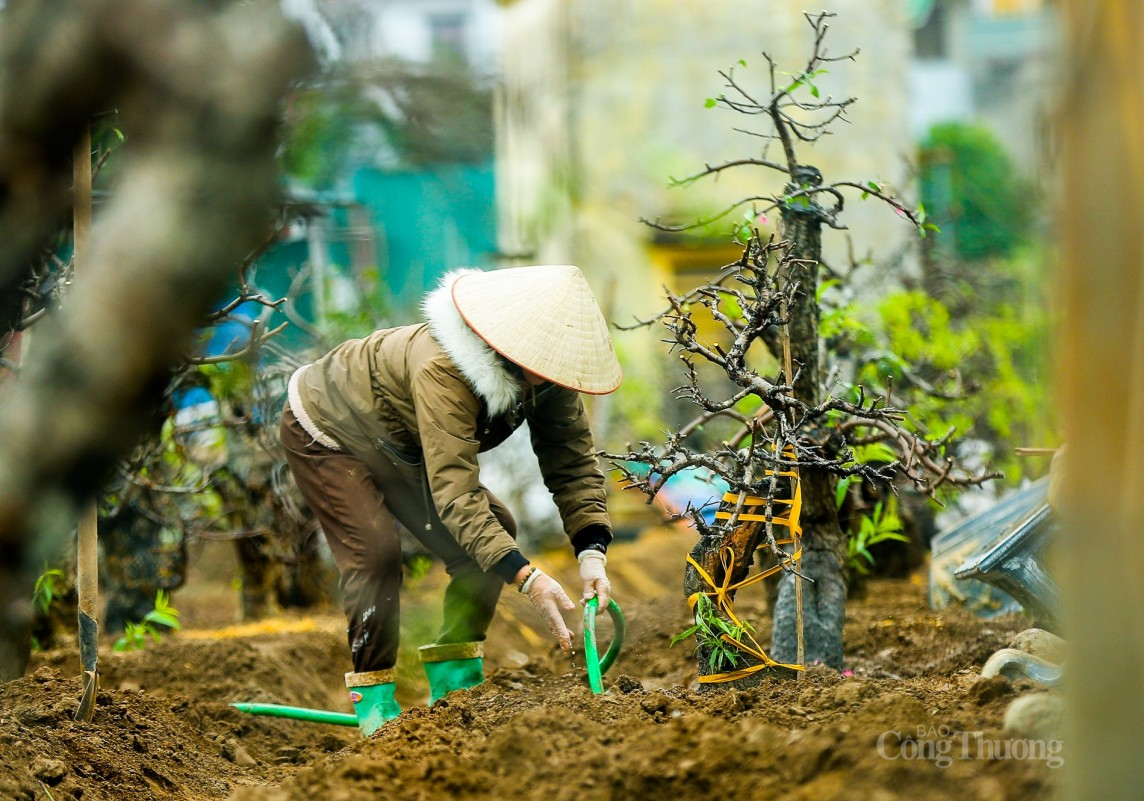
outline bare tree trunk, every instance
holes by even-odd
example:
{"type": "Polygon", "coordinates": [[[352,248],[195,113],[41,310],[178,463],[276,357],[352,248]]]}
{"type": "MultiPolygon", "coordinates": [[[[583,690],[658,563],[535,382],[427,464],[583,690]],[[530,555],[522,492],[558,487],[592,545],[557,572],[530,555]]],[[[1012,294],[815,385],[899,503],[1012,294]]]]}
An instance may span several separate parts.
{"type": "MultiPolygon", "coordinates": [[[[0,52],[0,187],[21,187],[31,178],[60,172],[86,120],[109,107],[119,108],[132,139],[121,177],[94,230],[81,290],[70,294],[66,307],[42,324],[19,379],[5,384],[0,418],[0,678],[12,677],[22,669],[34,571],[42,556],[70,534],[77,504],[97,490],[108,471],[146,429],[171,367],[185,356],[191,332],[218,298],[236,264],[265,238],[277,192],[274,156],[282,99],[290,81],[301,75],[310,53],[301,32],[265,7],[238,6],[215,11],[209,6],[159,0],[103,0],[77,3],[11,3],[6,13],[0,52]],[[41,136],[50,147],[33,147],[41,136]]],[[[54,225],[53,211],[67,204],[56,181],[41,187],[47,194],[35,207],[39,216],[12,209],[12,192],[0,199],[0,242],[20,223],[19,246],[0,247],[0,280],[17,273],[32,246],[22,240],[30,229],[41,234],[54,225]]]]}
{"type": "MultiPolygon", "coordinates": [[[[838,669],[842,667],[842,632],[845,615],[846,582],[845,571],[847,543],[838,521],[835,504],[836,479],[824,470],[801,468],[800,473],[803,503],[801,522],[803,530],[803,555],[799,572],[809,580],[803,583],[805,659],[809,665],[817,661],[838,669]]],[[[791,279],[799,282],[799,297],[790,309],[789,327],[792,360],[798,376],[794,386],[794,397],[811,407],[821,402],[822,368],[819,355],[818,264],[821,257],[821,211],[812,203],[805,208],[787,205],[782,210],[783,236],[793,244],[793,257],[806,262],[791,279]]],[[[771,656],[779,662],[792,663],[797,661],[795,582],[793,575],[783,573],[773,617],[771,656]]],[[[801,185],[821,183],[821,176],[815,167],[799,166],[796,177],[801,185]]],[[[799,186],[787,186],[788,193],[798,190],[799,186]]],[[[824,441],[813,432],[802,432],[824,441]]]]}
{"type": "Polygon", "coordinates": [[[1057,563],[1061,569],[1068,671],[1064,692],[1068,702],[1067,755],[1062,798],[1075,801],[1134,796],[1144,784],[1144,764],[1137,745],[1144,740],[1144,595],[1140,591],[1144,551],[1144,492],[1144,271],[1144,242],[1140,228],[1144,213],[1144,99],[1140,77],[1144,67],[1144,6],[1133,0],[1110,0],[1098,3],[1069,0],[1061,5],[1068,32],[1067,68],[1062,75],[1065,94],[1060,103],[1061,255],[1059,295],[1064,315],[1057,339],[1062,365],[1059,381],[1067,451],[1059,505],[1063,523],[1057,563]]]}
{"type": "MultiPolygon", "coordinates": [[[[670,437],[660,450],[642,442],[640,450],[608,455],[630,484],[654,496],[674,474],[697,467],[719,476],[732,490],[717,517],[729,524],[708,525],[694,508],[688,512],[701,534],[684,576],[684,590],[706,614],[695,616],[702,684],[730,687],[757,680],[760,671],[753,662],[792,664],[821,663],[841,669],[849,548],[834,505],[837,475],[878,484],[889,483],[906,464],[911,481],[930,494],[940,485],[975,486],[1000,475],[967,469],[944,458],[947,442],[918,436],[901,425],[905,412],[859,394],[858,402],[823,391],[817,297],[822,225],[836,227],[846,188],[880,199],[924,233],[925,217],[876,184],[844,181],[824,185],[819,169],[798,163],[795,145],[817,141],[854,100],[821,99],[813,81],[826,64],[852,59],[857,53],[830,57],[823,45],[832,13],[806,14],[815,38],[812,56],[794,82],[780,81],[776,62],[764,52],[770,71],[771,98],[763,102],[743,87],[733,69],[720,72],[730,93],[710,102],[747,115],[767,115],[775,131],[762,135],[782,142],[783,161],[742,159],[711,165],[686,179],[687,183],[751,163],[783,173],[791,179],[781,195],[745,197],[721,214],[747,209],[755,217],[765,196],[781,209],[783,241],[762,242],[758,231],[739,230],[746,242],[742,259],[714,281],[683,296],[669,295],[670,308],[640,326],[659,320],[666,325],[687,366],[690,382],[675,391],[703,408],[701,416],[670,437]],[[760,541],[787,566],[772,526],[790,524],[774,512],[779,482],[769,480],[764,464],[779,463],[778,476],[790,476],[788,453],[794,445],[802,504],[800,519],[802,559],[797,571],[810,583],[785,575],[779,582],[769,654],[740,632],[728,603],[741,581],[762,581],[769,571],[747,579],[753,554],[760,541]],[[742,420],[744,428],[716,452],[699,454],[683,441],[700,426],[752,395],[762,401],[766,410],[742,420]],[[850,460],[844,430],[864,441],[885,443],[899,458],[884,466],[850,460]],[[732,338],[729,350],[700,340],[689,306],[704,305],[732,338]],[[754,342],[762,342],[792,376],[773,382],[751,369],[744,355],[754,342]],[[700,386],[692,358],[719,366],[735,386],[735,394],[715,398],[700,386]],[[735,322],[718,305],[733,297],[746,313],[735,322]],[[753,288],[753,298],[721,283],[732,276],[753,288]],[[764,442],[784,449],[780,459],[756,449],[764,442]],[[791,93],[809,84],[812,100],[794,100],[791,93]],[[646,475],[630,469],[623,463],[635,462],[650,468],[646,475]],[[723,666],[734,661],[734,672],[704,661],[710,655],[723,666]],[[836,413],[853,424],[842,428],[832,423],[836,413]],[[738,680],[722,683],[728,676],[706,677],[712,672],[732,673],[738,680]],[[753,653],[744,665],[737,657],[753,653]]],[[[679,231],[701,226],[675,226],[646,221],[661,231],[679,231]]]]}

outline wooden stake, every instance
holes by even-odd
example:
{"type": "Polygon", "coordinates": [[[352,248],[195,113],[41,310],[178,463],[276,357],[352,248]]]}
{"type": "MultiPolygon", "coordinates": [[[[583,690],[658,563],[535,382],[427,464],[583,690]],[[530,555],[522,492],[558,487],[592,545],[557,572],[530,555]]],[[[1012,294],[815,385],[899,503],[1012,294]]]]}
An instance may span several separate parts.
{"type": "MultiPolygon", "coordinates": [[[[589,412],[590,428],[595,442],[600,443],[605,441],[608,435],[608,407],[610,403],[610,395],[585,396],[589,412]]],[[[609,275],[604,282],[600,306],[606,324],[610,327],[614,318],[617,289],[617,281],[614,275],[609,275]]]]}
{"type": "MultiPolygon", "coordinates": [[[[801,572],[794,571],[796,615],[796,632],[797,664],[805,669],[805,655],[803,601],[803,586],[801,572]]],[[[788,325],[783,325],[781,331],[781,339],[783,354],[783,366],[788,384],[793,382],[793,370],[789,329],[788,325]]],[[[791,531],[793,553],[797,553],[801,547],[801,537],[795,529],[792,520],[791,531]]],[[[782,310],[784,318],[788,315],[785,301],[782,310]]],[[[801,679],[805,671],[797,671],[797,678],[801,679]]],[[[795,466],[792,471],[796,473],[796,482],[798,470],[795,466]]]]}
{"type": "MultiPolygon", "coordinates": [[[[83,689],[75,719],[86,722],[92,719],[98,685],[98,621],[97,616],[98,594],[98,521],[96,501],[94,499],[81,510],[77,531],[77,582],[80,656],[83,674],[83,689]]],[[[74,153],[73,180],[74,269],[78,272],[82,260],[86,258],[92,223],[92,184],[90,128],[86,126],[74,153]]]]}
{"type": "Polygon", "coordinates": [[[1036,456],[1055,455],[1058,449],[1056,448],[1034,447],[1018,447],[1014,449],[1014,454],[1019,457],[1036,456]]]}

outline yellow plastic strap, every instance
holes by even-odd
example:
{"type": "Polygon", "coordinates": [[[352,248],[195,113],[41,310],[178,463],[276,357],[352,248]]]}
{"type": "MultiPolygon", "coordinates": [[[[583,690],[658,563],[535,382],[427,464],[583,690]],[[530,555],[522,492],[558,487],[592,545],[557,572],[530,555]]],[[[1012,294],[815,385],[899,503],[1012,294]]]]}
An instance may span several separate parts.
{"type": "MultiPolygon", "coordinates": [[[[746,513],[740,513],[737,518],[738,521],[753,522],[760,522],[764,523],[768,521],[767,516],[762,514],[746,513]]],[[[790,520],[785,517],[776,517],[772,516],[769,521],[775,525],[790,526],[790,520]]],[[[716,513],[716,519],[730,519],[731,513],[716,513]]]]}
{"type": "MultiPolygon", "coordinates": [[[[770,523],[788,527],[794,535],[801,535],[802,531],[800,523],[802,502],[801,483],[796,472],[782,470],[777,475],[792,477],[794,481],[794,493],[792,499],[773,499],[772,503],[788,504],[790,508],[788,515],[780,517],[771,516],[770,523]]],[[[743,502],[743,509],[752,509],[766,506],[768,499],[754,496],[747,496],[743,502]]],[[[766,515],[753,512],[740,512],[737,519],[748,522],[767,522],[766,515]]],[[[729,492],[723,496],[724,503],[737,504],[739,499],[737,494],[729,492]]],[[[715,519],[730,519],[734,513],[730,511],[716,511],[715,519]]],[[[766,475],[776,475],[774,471],[766,471],[766,475]]]]}
{"type": "Polygon", "coordinates": [[[737,680],[771,667],[783,667],[795,670],[804,670],[802,665],[779,663],[771,658],[764,652],[752,638],[753,648],[735,640],[728,635],[724,634],[723,639],[733,644],[745,652],[761,660],[759,664],[724,673],[703,676],[699,677],[699,683],[720,683],[737,680]]]}
{"type": "MultiPolygon", "coordinates": [[[[719,609],[738,627],[744,625],[734,613],[730,593],[745,586],[756,583],[782,569],[784,564],[779,564],[737,583],[730,583],[735,551],[726,545],[719,554],[724,572],[724,579],[721,585],[717,586],[711,576],[689,555],[687,559],[707,584],[712,587],[712,591],[699,591],[688,598],[689,606],[693,613],[700,595],[712,596],[719,609]]],[[[770,658],[749,632],[744,632],[750,641],[750,645],[724,634],[722,638],[734,645],[740,650],[761,660],[761,664],[726,673],[708,675],[699,677],[699,683],[717,683],[735,680],[772,666],[778,666],[801,671],[804,666],[780,663],[770,658]]],[[[788,563],[794,563],[801,558],[801,547],[789,558],[788,563]]]]}
{"type": "MultiPolygon", "coordinates": [[[[719,552],[724,574],[723,584],[717,586],[713,578],[689,555],[686,559],[712,589],[695,593],[687,599],[693,614],[700,595],[713,597],[717,606],[736,627],[742,627],[742,623],[734,613],[731,593],[741,588],[758,582],[799,561],[803,552],[800,545],[786,560],[737,583],[731,583],[734,561],[734,549],[725,545],[719,552]]],[[[769,657],[749,632],[744,632],[750,641],[750,646],[724,633],[722,639],[734,645],[742,651],[760,660],[760,664],[725,673],[700,676],[699,683],[719,683],[737,680],[771,667],[783,667],[795,670],[804,670],[802,665],[779,663],[769,657]]],[[[802,502],[801,485],[797,471],[766,471],[766,475],[774,475],[794,478],[794,491],[792,499],[773,499],[771,503],[782,503],[791,507],[786,517],[771,517],[769,523],[788,527],[792,535],[788,538],[774,541],[778,544],[793,544],[801,537],[802,529],[800,523],[802,502]]],[[[759,523],[768,522],[767,515],[741,511],[736,520],[759,523]]],[[[767,504],[767,498],[748,496],[743,501],[743,507],[753,509],[767,504]]],[[[723,498],[724,503],[739,504],[738,494],[727,492],[723,498]]],[[[783,449],[783,456],[793,461],[796,457],[794,449],[788,446],[783,449]]],[[[730,519],[734,513],[728,511],[717,511],[715,519],[730,519]]]]}

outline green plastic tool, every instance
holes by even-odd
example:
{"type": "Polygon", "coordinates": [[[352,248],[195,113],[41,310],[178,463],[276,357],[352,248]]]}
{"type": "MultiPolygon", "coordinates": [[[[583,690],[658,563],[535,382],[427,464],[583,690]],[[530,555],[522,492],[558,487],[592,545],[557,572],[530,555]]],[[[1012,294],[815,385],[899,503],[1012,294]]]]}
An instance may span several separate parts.
{"type": "Polygon", "coordinates": [[[598,598],[592,597],[584,606],[584,632],[585,654],[589,685],[595,695],[603,692],[602,677],[616,660],[622,647],[626,630],[626,624],[621,609],[614,599],[610,600],[607,610],[613,622],[613,637],[608,649],[601,659],[598,655],[596,639],[596,619],[599,605],[598,598]]]}
{"type": "Polygon", "coordinates": [[[355,714],[335,712],[331,711],[264,703],[232,703],[231,705],[240,711],[252,714],[288,718],[312,722],[348,726],[358,726],[358,720],[355,714]]]}

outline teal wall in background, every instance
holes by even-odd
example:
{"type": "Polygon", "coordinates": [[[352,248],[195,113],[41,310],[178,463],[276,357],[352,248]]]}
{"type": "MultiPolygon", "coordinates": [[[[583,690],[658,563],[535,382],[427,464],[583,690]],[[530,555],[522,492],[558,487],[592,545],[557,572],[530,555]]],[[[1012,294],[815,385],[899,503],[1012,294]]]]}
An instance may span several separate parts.
{"type": "Polygon", "coordinates": [[[369,210],[377,237],[378,267],[383,284],[388,290],[395,312],[415,310],[421,296],[446,270],[460,266],[494,267],[496,248],[495,188],[493,163],[489,162],[481,165],[441,165],[426,171],[383,172],[374,168],[361,169],[354,176],[352,183],[355,199],[369,210]]]}
{"type": "MultiPolygon", "coordinates": [[[[495,267],[496,262],[495,167],[491,161],[477,165],[437,165],[422,170],[404,169],[387,171],[372,167],[360,168],[342,184],[342,190],[304,199],[321,209],[326,218],[325,258],[329,275],[346,277],[343,286],[376,285],[378,297],[369,299],[369,306],[386,310],[387,320],[377,320],[377,325],[399,324],[420,319],[419,300],[444,272],[459,266],[495,267]],[[376,281],[361,279],[354,273],[376,274],[376,281]]],[[[292,277],[308,265],[312,256],[304,225],[298,225],[287,237],[275,244],[257,261],[255,284],[268,295],[278,299],[288,293],[292,277]]],[[[298,326],[292,326],[282,333],[279,343],[289,349],[309,347],[313,342],[298,326]]],[[[313,322],[315,306],[309,282],[293,302],[303,319],[313,322]]],[[[327,308],[336,307],[335,290],[327,289],[327,308]]],[[[276,312],[274,323],[286,318],[276,312]]]]}

